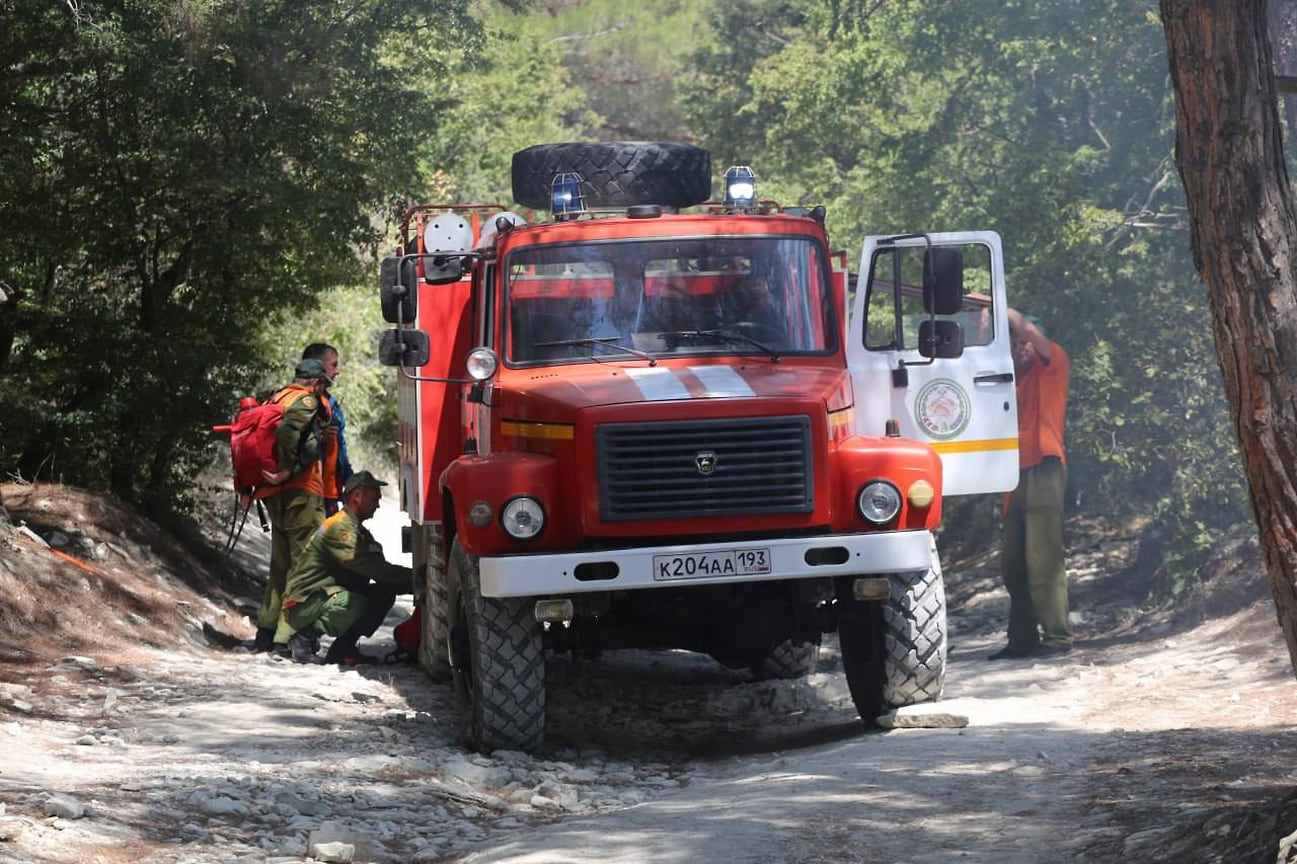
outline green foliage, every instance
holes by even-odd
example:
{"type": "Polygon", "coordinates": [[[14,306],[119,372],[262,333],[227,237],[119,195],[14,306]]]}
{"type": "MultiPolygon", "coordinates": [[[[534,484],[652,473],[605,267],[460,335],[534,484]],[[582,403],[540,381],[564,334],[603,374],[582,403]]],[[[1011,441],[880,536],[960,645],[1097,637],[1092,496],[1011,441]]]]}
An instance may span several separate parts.
{"type": "Polygon", "coordinates": [[[229,413],[236,393],[256,380],[264,367],[261,326],[276,313],[309,308],[321,288],[359,278],[359,250],[380,240],[370,214],[419,187],[418,163],[409,157],[445,102],[402,69],[419,40],[469,43],[476,28],[458,0],[372,0],[306,5],[279,1],[193,3],[147,0],[124,7],[9,0],[4,18],[19,23],[0,36],[0,176],[2,180],[0,282],[15,301],[0,308],[1,465],[30,477],[51,467],[69,482],[112,489],[123,497],[161,509],[176,498],[199,468],[208,439],[203,427],[229,413]]]}
{"type": "Polygon", "coordinates": [[[389,473],[395,467],[396,419],[396,373],[378,362],[378,343],[383,331],[390,326],[383,321],[375,288],[365,286],[333,288],[320,294],[315,308],[295,316],[280,316],[267,331],[270,344],[267,352],[279,374],[264,379],[257,395],[265,395],[288,382],[304,347],[315,342],[328,343],[339,350],[340,372],[330,391],[342,405],[347,425],[346,435],[350,460],[356,471],[366,467],[378,474],[389,473]]]}
{"type": "Polygon", "coordinates": [[[416,151],[428,182],[419,201],[507,203],[511,196],[511,154],[532,144],[589,137],[598,122],[579,86],[575,86],[563,62],[564,44],[538,33],[537,20],[483,3],[479,15],[489,39],[475,52],[438,51],[445,68],[442,82],[457,104],[454,110],[439,114],[437,134],[427,136],[416,151]]]}
{"type": "Polygon", "coordinates": [[[0,1],[0,233],[0,288],[17,300],[0,308],[0,468],[114,489],[134,501],[174,500],[210,450],[205,426],[228,416],[240,394],[281,384],[304,343],[322,339],[342,349],[344,372],[338,386],[355,439],[379,459],[393,439],[395,374],[376,365],[375,254],[393,241],[389,226],[411,202],[508,200],[511,153],[533,143],[594,138],[682,138],[708,146],[717,167],[742,162],[756,167],[763,197],[828,207],[831,234],[854,254],[865,234],[990,228],[1004,238],[1011,302],[1041,319],[1074,361],[1068,452],[1074,499],[1086,513],[1148,515],[1161,524],[1182,573],[1222,528],[1246,516],[1246,498],[1208,326],[1209,312],[1190,260],[1182,194],[1171,157],[1174,122],[1161,26],[1150,6],[1113,0],[892,0],[651,0],[536,0],[535,6],[480,0],[370,0],[302,6],[281,0],[143,0],[125,7],[0,1]]]}
{"type": "Polygon", "coordinates": [[[712,38],[697,48],[685,109],[701,141],[724,159],[750,159],[760,174],[762,193],[788,203],[826,203],[833,234],[854,246],[865,234],[993,228],[1003,236],[1011,302],[1043,320],[1074,361],[1068,435],[1073,494],[1084,510],[1104,515],[1147,514],[1166,527],[1171,544],[1192,559],[1220,530],[1246,517],[1246,497],[1214,353],[1205,294],[1192,269],[1182,193],[1171,158],[1174,120],[1160,22],[1147,8],[1115,0],[1083,0],[1064,6],[1042,0],[860,3],[849,0],[745,1],[711,8],[712,38]]]}
{"type": "MultiPolygon", "coordinates": [[[[671,140],[687,136],[677,91],[680,70],[688,63],[688,53],[696,43],[704,21],[700,5],[692,0],[575,0],[536,0],[536,14],[500,23],[517,37],[520,50],[545,57],[553,67],[560,68],[590,112],[587,120],[579,121],[575,114],[566,118],[569,126],[595,121],[589,136],[602,140],[671,140]]],[[[552,115],[564,106],[557,104],[542,108],[540,113],[552,115]]],[[[536,138],[531,144],[560,140],[536,138]]]]}
{"type": "MultiPolygon", "coordinates": [[[[805,21],[802,0],[742,0],[723,2],[710,3],[709,22],[688,63],[679,70],[682,110],[693,131],[711,149],[714,162],[721,165],[761,163],[764,180],[767,133],[771,118],[762,111],[770,107],[754,98],[758,70],[784,49],[804,54],[809,47],[793,41],[805,21]]],[[[799,71],[799,79],[821,68],[813,56],[809,65],[799,71]]]]}

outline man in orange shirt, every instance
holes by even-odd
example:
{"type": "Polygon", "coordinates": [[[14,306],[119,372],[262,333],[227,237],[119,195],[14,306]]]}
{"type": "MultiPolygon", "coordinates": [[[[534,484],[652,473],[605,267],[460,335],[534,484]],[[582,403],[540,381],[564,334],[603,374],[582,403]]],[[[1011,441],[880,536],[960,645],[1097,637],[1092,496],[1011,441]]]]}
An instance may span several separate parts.
{"type": "MultiPolygon", "coordinates": [[[[345,437],[346,419],[340,404],[333,392],[329,389],[322,399],[327,403],[332,425],[337,431],[331,436],[326,436],[322,442],[320,455],[324,498],[326,514],[331,515],[343,507],[343,486],[352,473],[345,437]]],[[[340,364],[340,355],[336,348],[326,343],[312,343],[303,350],[301,360],[316,359],[323,364],[326,374],[332,383],[336,383],[340,364]]]]}
{"type": "Polygon", "coordinates": [[[1036,320],[1011,308],[1008,312],[1015,372],[1018,409],[1020,474],[1018,487],[1007,497],[1001,571],[1010,597],[1008,645],[989,656],[990,660],[1056,656],[1071,651],[1072,638],[1068,625],[1067,579],[1063,553],[1063,505],[1067,478],[1064,451],[1064,426],[1071,362],[1062,348],[1048,338],[1036,320]]]}

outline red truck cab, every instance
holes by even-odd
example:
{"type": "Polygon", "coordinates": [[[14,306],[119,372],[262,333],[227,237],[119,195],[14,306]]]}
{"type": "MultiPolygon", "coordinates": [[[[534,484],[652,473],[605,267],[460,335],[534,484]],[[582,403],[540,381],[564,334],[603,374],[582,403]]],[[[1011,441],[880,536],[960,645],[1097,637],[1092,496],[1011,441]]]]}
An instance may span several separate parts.
{"type": "MultiPolygon", "coordinates": [[[[545,221],[484,207],[415,208],[402,253],[383,262],[384,315],[399,326],[383,337],[382,361],[399,368],[400,496],[409,516],[423,623],[421,662],[436,677],[454,676],[470,699],[470,738],[481,748],[535,749],[544,736],[545,652],[675,647],[708,653],[724,664],[763,676],[798,677],[813,670],[822,633],[838,631],[852,695],[866,723],[888,708],[939,697],[945,670],[945,606],[933,535],[941,517],[943,462],[931,443],[902,436],[895,421],[862,432],[847,345],[847,276],[843,255],[831,252],[821,210],[783,209],[751,199],[686,208],[672,189],[631,198],[581,188],[580,176],[573,194],[596,199],[545,221]]],[[[553,173],[556,201],[571,176],[562,157],[618,163],[631,145],[547,145],[542,173],[553,173]]],[[[938,272],[925,305],[950,305],[959,288],[938,272]]],[[[515,198],[535,206],[535,193],[521,192],[515,158],[515,198]]]]}

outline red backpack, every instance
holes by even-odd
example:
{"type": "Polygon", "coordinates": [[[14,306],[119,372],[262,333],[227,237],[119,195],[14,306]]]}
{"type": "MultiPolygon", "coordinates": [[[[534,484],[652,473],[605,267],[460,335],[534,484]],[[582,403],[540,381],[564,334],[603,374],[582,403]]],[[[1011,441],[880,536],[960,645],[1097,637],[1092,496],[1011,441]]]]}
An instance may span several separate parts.
{"type": "MultiPolygon", "coordinates": [[[[226,555],[231,554],[241,535],[244,523],[253,501],[253,493],[266,482],[261,472],[275,473],[278,469],[276,454],[277,433],[293,393],[304,391],[286,388],[262,404],[250,396],[240,400],[238,413],[230,424],[212,427],[213,433],[229,435],[235,494],[235,504],[225,548],[226,555]]],[[[270,532],[270,526],[261,502],[257,501],[257,510],[263,532],[270,532]]],[[[299,452],[310,431],[309,427],[298,442],[299,452]]]]}
{"type": "Polygon", "coordinates": [[[246,397],[240,401],[240,410],[231,424],[212,427],[213,432],[229,434],[234,486],[239,492],[250,492],[264,482],[262,470],[273,473],[277,470],[277,460],[275,454],[276,434],[284,416],[285,406],[273,398],[263,403],[257,403],[254,397],[246,397]]]}

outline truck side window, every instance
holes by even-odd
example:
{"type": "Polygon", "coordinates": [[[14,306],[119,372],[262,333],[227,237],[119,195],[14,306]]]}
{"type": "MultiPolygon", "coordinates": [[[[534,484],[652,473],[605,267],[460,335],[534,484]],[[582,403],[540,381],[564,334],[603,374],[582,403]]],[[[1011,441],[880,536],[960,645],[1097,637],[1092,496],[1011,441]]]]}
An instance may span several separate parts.
{"type": "MultiPolygon", "coordinates": [[[[919,325],[929,317],[923,306],[922,297],[924,246],[881,248],[874,255],[864,288],[868,292],[865,307],[864,345],[867,349],[883,351],[917,350],[919,325]]],[[[964,300],[961,309],[954,314],[937,316],[938,320],[954,320],[963,330],[965,346],[989,345],[994,337],[991,292],[991,269],[990,248],[980,244],[963,244],[952,247],[961,252],[964,266],[964,300]]]]}
{"type": "Polygon", "coordinates": [[[865,285],[867,292],[865,332],[865,347],[872,350],[903,350],[917,345],[917,324],[913,332],[907,333],[903,324],[922,312],[921,292],[917,292],[913,284],[907,286],[905,278],[908,260],[907,249],[882,249],[874,255],[865,285]]]}

